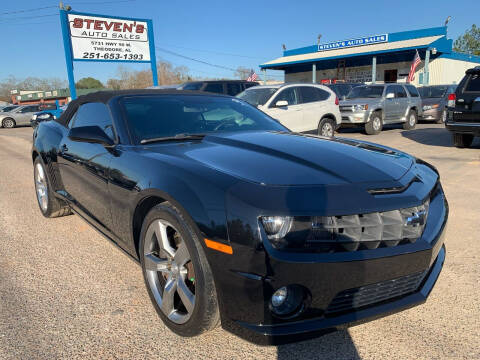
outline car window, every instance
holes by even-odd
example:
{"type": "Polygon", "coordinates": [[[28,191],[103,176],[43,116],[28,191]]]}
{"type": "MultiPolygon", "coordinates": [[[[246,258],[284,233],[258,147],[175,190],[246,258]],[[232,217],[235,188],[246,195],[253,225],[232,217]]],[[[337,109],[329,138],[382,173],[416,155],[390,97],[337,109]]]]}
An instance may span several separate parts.
{"type": "Polygon", "coordinates": [[[465,88],[465,91],[468,92],[480,92],[480,74],[472,74],[465,88]]]}
{"type": "Polygon", "coordinates": [[[208,92],[223,94],[223,83],[207,83],[207,84],[203,89],[203,91],[208,92]]]}
{"type": "Polygon", "coordinates": [[[406,85],[406,87],[411,97],[419,97],[420,95],[416,87],[412,85],[406,85]]]}
{"type": "Polygon", "coordinates": [[[298,103],[298,93],[297,95],[296,87],[289,87],[281,91],[276,97],[270,106],[274,107],[277,102],[283,100],[287,101],[289,105],[297,105],[298,103]]]}
{"type": "Polygon", "coordinates": [[[109,110],[106,105],[102,103],[95,102],[93,103],[87,103],[80,106],[74,116],[70,121],[72,125],[69,127],[73,128],[87,126],[99,126],[113,141],[115,137],[114,134],[112,121],[109,110]]]}
{"type": "Polygon", "coordinates": [[[254,106],[263,105],[271,98],[271,96],[275,94],[278,88],[265,88],[259,87],[243,91],[243,92],[237,95],[237,97],[249,103],[254,106]]]}
{"type": "Polygon", "coordinates": [[[183,90],[199,91],[203,84],[202,82],[201,82],[198,82],[194,83],[187,83],[179,87],[183,90]]]}
{"type": "Polygon", "coordinates": [[[24,108],[19,112],[23,113],[34,112],[40,111],[39,110],[38,106],[28,106],[24,108]]]}
{"type": "Polygon", "coordinates": [[[207,96],[177,95],[159,95],[155,96],[130,96],[122,99],[121,103],[124,108],[129,129],[137,143],[143,140],[165,137],[169,137],[181,134],[204,134],[220,132],[269,130],[286,131],[285,127],[251,105],[237,98],[207,96]]]}
{"type": "Polygon", "coordinates": [[[383,86],[356,86],[358,87],[353,87],[352,89],[347,96],[347,99],[368,98],[378,98],[382,97],[383,92],[384,88],[383,86]]]}
{"type": "Polygon", "coordinates": [[[329,98],[329,93],[323,90],[316,87],[308,86],[302,86],[297,88],[301,95],[301,103],[306,103],[326,100],[327,99],[329,98]]]}
{"type": "Polygon", "coordinates": [[[397,96],[395,91],[395,87],[391,85],[390,85],[388,86],[387,87],[385,92],[385,96],[389,94],[389,93],[393,93],[395,96],[396,98],[397,96]]]}
{"type": "Polygon", "coordinates": [[[254,86],[256,86],[259,84],[256,82],[245,82],[247,83],[243,83],[244,89],[247,89],[254,86]]]}
{"type": "Polygon", "coordinates": [[[395,94],[396,98],[406,98],[407,96],[407,94],[403,86],[399,85],[396,85],[394,86],[395,90],[395,94]]]}
{"type": "Polygon", "coordinates": [[[240,83],[227,83],[227,94],[231,96],[234,96],[238,94],[242,91],[242,87],[240,83]]]}

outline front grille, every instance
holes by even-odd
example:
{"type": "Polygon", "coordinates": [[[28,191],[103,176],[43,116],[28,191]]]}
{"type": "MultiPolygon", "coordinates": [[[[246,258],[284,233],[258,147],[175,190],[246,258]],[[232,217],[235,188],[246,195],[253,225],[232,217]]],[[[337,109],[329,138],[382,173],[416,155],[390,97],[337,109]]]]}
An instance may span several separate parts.
{"type": "Polygon", "coordinates": [[[326,311],[327,314],[350,311],[402,296],[415,292],[418,288],[427,274],[428,270],[399,278],[351,289],[345,290],[337,294],[328,307],[326,311]]]}
{"type": "Polygon", "coordinates": [[[342,116],[342,120],[348,121],[349,119],[349,117],[347,116],[342,116]]]}
{"type": "Polygon", "coordinates": [[[353,106],[349,105],[350,106],[340,106],[339,108],[341,112],[352,112],[353,110],[353,106]]]}
{"type": "Polygon", "coordinates": [[[314,248],[323,252],[357,251],[360,250],[375,249],[379,247],[389,247],[404,244],[414,243],[423,233],[428,214],[429,200],[417,207],[406,208],[392,211],[368,213],[356,215],[321,217],[313,217],[311,226],[312,228],[306,240],[306,248],[314,248]]]}

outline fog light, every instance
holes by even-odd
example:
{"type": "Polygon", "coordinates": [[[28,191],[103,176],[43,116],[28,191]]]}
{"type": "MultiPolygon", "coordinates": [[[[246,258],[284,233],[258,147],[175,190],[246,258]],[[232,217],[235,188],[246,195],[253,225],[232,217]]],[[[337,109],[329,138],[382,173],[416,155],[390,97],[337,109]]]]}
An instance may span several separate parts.
{"type": "Polygon", "coordinates": [[[271,300],[272,306],[276,308],[283,304],[286,299],[287,299],[288,291],[287,287],[282,287],[276,291],[273,295],[271,300]]]}
{"type": "Polygon", "coordinates": [[[305,297],[305,293],[304,288],[298,285],[288,285],[288,286],[277,289],[272,296],[270,302],[270,308],[273,313],[278,316],[284,318],[290,318],[295,316],[299,314],[303,311],[304,307],[305,297]]]}

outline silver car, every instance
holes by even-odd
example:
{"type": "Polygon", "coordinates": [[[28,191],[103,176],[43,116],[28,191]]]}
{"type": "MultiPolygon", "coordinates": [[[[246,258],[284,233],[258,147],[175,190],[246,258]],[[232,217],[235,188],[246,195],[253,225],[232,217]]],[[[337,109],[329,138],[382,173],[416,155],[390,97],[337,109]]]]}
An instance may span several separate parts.
{"type": "Polygon", "coordinates": [[[364,124],[366,133],[370,135],[380,133],[384,124],[403,123],[403,127],[408,130],[416,127],[418,117],[422,115],[422,101],[415,86],[407,84],[377,84],[354,87],[344,100],[340,102],[340,108],[342,125],[349,124],[364,124]]]}
{"type": "Polygon", "coordinates": [[[0,112],[0,123],[2,127],[7,128],[13,128],[19,125],[30,125],[30,121],[34,113],[41,111],[40,105],[22,105],[24,106],[19,106],[12,110],[8,112],[0,112]]]}

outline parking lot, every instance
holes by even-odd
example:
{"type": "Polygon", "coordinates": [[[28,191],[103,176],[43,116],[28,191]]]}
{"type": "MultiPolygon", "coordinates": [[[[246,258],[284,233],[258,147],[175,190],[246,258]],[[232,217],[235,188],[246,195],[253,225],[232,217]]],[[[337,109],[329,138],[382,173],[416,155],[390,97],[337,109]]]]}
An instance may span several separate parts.
{"type": "Polygon", "coordinates": [[[263,347],[251,344],[219,329],[197,338],[181,338],[170,332],[159,319],[147,295],[140,268],[77,216],[49,219],[43,218],[36,203],[30,151],[32,128],[0,129],[0,359],[113,358],[210,359],[214,358],[343,359],[376,359],[391,358],[414,359],[465,359],[480,358],[480,246],[478,227],[480,215],[480,138],[476,140],[470,149],[458,149],[452,146],[451,134],[441,125],[422,123],[414,130],[407,131],[398,126],[385,129],[379,136],[368,136],[354,129],[341,130],[338,135],[376,142],[408,152],[433,164],[438,168],[450,207],[450,216],[446,237],[447,257],[442,273],[426,304],[385,318],[309,341],[275,347],[263,347]]]}

